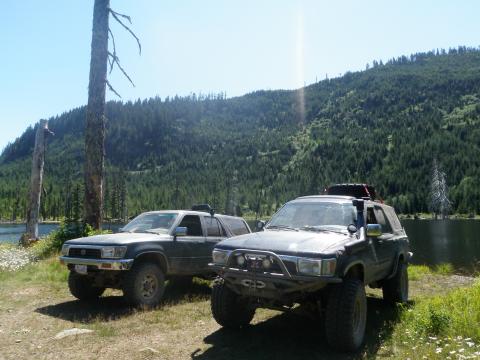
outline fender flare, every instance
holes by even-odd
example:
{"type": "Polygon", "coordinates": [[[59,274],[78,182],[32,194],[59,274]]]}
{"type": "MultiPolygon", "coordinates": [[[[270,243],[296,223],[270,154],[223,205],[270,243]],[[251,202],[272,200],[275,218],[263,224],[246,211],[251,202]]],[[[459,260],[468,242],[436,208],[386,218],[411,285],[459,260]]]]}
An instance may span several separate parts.
{"type": "Polygon", "coordinates": [[[405,254],[401,252],[397,252],[395,259],[396,258],[394,265],[392,269],[392,273],[385,279],[390,279],[395,276],[396,272],[397,272],[398,266],[400,262],[400,257],[403,256],[404,258],[404,260],[403,261],[408,263],[409,256],[408,252],[405,256],[405,254]]]}
{"type": "Polygon", "coordinates": [[[342,277],[345,277],[348,272],[355,266],[360,265],[362,269],[363,275],[363,282],[365,279],[365,265],[363,261],[359,259],[358,259],[348,263],[345,267],[342,273],[342,277]]]}
{"type": "Polygon", "coordinates": [[[135,255],[134,261],[134,265],[136,260],[142,256],[150,254],[161,257],[163,262],[165,266],[165,273],[168,273],[170,267],[169,264],[168,259],[165,254],[161,251],[157,250],[144,250],[146,251],[142,251],[135,255]]]}

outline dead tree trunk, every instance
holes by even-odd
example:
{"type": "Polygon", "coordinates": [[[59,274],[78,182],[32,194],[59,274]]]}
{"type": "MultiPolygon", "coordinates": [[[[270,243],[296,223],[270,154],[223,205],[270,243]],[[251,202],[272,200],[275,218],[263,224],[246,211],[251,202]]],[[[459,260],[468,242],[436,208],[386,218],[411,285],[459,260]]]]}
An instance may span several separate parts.
{"type": "Polygon", "coordinates": [[[36,133],[32,164],[31,177],[31,183],[29,200],[27,212],[27,216],[26,233],[21,238],[19,243],[23,246],[27,246],[32,242],[38,240],[38,224],[43,176],[45,152],[45,137],[48,130],[47,120],[40,120],[36,133]]]}
{"type": "Polygon", "coordinates": [[[109,16],[110,8],[109,6],[110,0],[95,0],[94,6],[91,49],[91,57],[89,81],[88,102],[86,114],[85,151],[86,156],[85,163],[85,221],[95,229],[101,229],[102,220],[103,196],[104,154],[105,124],[105,97],[107,77],[108,49],[109,16]]]}

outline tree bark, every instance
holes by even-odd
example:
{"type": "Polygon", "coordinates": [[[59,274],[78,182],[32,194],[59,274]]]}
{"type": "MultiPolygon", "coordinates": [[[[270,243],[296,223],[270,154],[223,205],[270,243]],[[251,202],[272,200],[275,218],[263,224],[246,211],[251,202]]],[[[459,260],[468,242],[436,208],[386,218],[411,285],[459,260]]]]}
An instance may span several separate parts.
{"type": "Polygon", "coordinates": [[[107,74],[108,50],[109,6],[110,0],[95,0],[94,6],[91,49],[91,55],[88,96],[88,102],[86,114],[85,149],[86,156],[85,163],[85,222],[89,224],[95,229],[101,229],[102,221],[103,196],[104,159],[105,153],[104,145],[105,133],[105,98],[107,74]]]}
{"type": "Polygon", "coordinates": [[[21,237],[20,242],[21,245],[26,246],[33,241],[38,240],[38,224],[43,178],[45,151],[45,137],[48,130],[47,120],[40,120],[36,133],[32,164],[31,177],[31,182],[29,202],[27,212],[27,216],[26,233],[21,237]]]}

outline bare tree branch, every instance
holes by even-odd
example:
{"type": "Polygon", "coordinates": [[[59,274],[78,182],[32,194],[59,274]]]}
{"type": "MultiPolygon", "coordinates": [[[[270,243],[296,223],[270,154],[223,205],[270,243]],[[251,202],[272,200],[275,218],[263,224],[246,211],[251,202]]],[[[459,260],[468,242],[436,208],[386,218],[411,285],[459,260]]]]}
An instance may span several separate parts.
{"type": "MultiPolygon", "coordinates": [[[[110,35],[112,40],[113,52],[113,57],[116,57],[116,48],[115,39],[113,33],[109,27],[108,31],[110,35]]],[[[113,69],[114,62],[109,57],[108,60],[110,65],[110,69],[109,73],[111,74],[111,73],[113,69]]]]}
{"type": "Polygon", "coordinates": [[[129,76],[120,64],[118,56],[115,55],[109,52],[108,51],[108,56],[111,57],[113,63],[116,64],[121,71],[128,80],[129,80],[133,87],[135,87],[135,85],[129,76]]]}
{"type": "Polygon", "coordinates": [[[109,90],[113,92],[115,94],[120,98],[122,98],[120,94],[112,87],[108,80],[104,80],[106,81],[106,85],[108,86],[109,90]]]}
{"type": "Polygon", "coordinates": [[[131,17],[127,15],[119,13],[115,11],[110,8],[110,11],[113,15],[113,13],[118,16],[122,17],[128,20],[130,24],[132,24],[131,17]]]}
{"type": "Polygon", "coordinates": [[[120,14],[116,12],[111,9],[109,9],[110,12],[115,20],[122,26],[134,37],[137,42],[139,48],[139,52],[141,55],[141,44],[139,39],[133,31],[126,25],[120,20],[119,16],[125,18],[131,23],[131,19],[130,17],[126,15],[120,14]]]}

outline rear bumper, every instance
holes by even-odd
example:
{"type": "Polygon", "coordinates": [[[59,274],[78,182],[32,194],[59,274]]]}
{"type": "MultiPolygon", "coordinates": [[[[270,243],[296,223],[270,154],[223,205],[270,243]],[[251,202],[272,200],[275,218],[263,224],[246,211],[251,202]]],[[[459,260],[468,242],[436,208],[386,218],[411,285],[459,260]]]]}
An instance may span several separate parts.
{"type": "Polygon", "coordinates": [[[76,258],[65,256],[60,256],[59,259],[60,263],[66,265],[85,265],[89,267],[93,267],[99,270],[130,270],[135,259],[96,259],[80,258],[76,258]]]}

